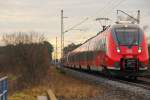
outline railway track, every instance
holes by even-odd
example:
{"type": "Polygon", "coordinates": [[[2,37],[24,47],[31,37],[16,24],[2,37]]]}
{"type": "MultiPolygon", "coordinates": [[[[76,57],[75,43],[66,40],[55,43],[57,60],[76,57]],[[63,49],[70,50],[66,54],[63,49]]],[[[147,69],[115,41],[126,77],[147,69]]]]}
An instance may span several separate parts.
{"type": "Polygon", "coordinates": [[[99,85],[99,84],[103,85],[110,86],[122,89],[123,90],[124,90],[136,93],[139,95],[142,95],[143,97],[145,96],[150,99],[150,83],[148,82],[146,82],[142,80],[135,80],[137,81],[129,80],[125,79],[115,78],[108,79],[108,77],[102,76],[101,76],[99,72],[93,72],[82,70],[82,71],[75,69],[77,70],[75,70],[68,68],[61,68],[61,70],[65,71],[65,73],[79,79],[87,81],[93,83],[91,84],[95,84],[99,85]]]}
{"type": "Polygon", "coordinates": [[[140,79],[135,80],[123,79],[112,79],[114,80],[122,83],[129,84],[133,86],[135,86],[143,88],[147,90],[150,90],[150,82],[148,81],[138,80],[140,79]]]}
{"type": "Polygon", "coordinates": [[[123,83],[133,85],[131,86],[135,86],[140,87],[145,89],[150,90],[150,78],[140,77],[137,78],[137,80],[135,80],[124,78],[118,78],[114,77],[116,78],[112,77],[110,78],[106,76],[99,72],[93,71],[81,70],[75,69],[71,69],[74,70],[82,72],[93,75],[97,77],[101,77],[106,78],[110,80],[123,83]]]}

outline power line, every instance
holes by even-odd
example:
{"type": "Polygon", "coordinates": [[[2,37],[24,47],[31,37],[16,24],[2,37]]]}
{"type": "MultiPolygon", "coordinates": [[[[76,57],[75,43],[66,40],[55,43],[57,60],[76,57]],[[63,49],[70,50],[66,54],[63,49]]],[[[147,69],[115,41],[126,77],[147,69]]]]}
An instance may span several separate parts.
{"type": "MultiPolygon", "coordinates": [[[[109,0],[106,5],[101,8],[101,11],[97,11],[97,13],[100,12],[102,12],[101,15],[104,13],[106,14],[106,10],[107,10],[113,5],[117,3],[114,1],[116,0],[109,0]],[[108,7],[107,5],[108,3],[108,7]],[[108,9],[106,9],[106,8],[107,8],[108,9]]],[[[116,7],[117,6],[125,1],[125,0],[122,2],[122,0],[118,2],[117,5],[115,5],[115,7],[112,8],[114,9],[116,7]]],[[[88,19],[83,22],[83,23],[90,19],[91,18],[95,16],[96,15],[91,15],[93,16],[89,16],[88,19]]],[[[119,0],[117,0],[117,1],[118,1],[119,0]]],[[[111,9],[111,11],[112,11],[112,10],[111,9]]]]}
{"type": "Polygon", "coordinates": [[[72,30],[78,26],[82,24],[90,18],[87,18],[82,21],[76,24],[70,28],[63,32],[65,33],[71,30],[72,30]]]}
{"type": "Polygon", "coordinates": [[[104,13],[109,13],[120,5],[124,2],[127,0],[125,0],[121,1],[123,0],[119,1],[115,6],[114,4],[114,8],[113,6],[110,11],[104,13]]]}
{"type": "MultiPolygon", "coordinates": [[[[112,5],[114,3],[115,0],[108,0],[108,2],[106,3],[106,5],[105,5],[102,7],[100,12],[103,12],[108,7],[107,4],[112,5]]],[[[95,15],[89,16],[88,19],[85,21],[84,22],[88,21],[89,19],[92,19],[93,20],[93,17],[95,17],[95,15]]],[[[98,10],[96,14],[99,12],[98,10]]],[[[94,19],[95,20],[95,19],[94,19]]]]}
{"type": "MultiPolygon", "coordinates": [[[[109,9],[110,6],[111,8],[112,4],[113,6],[115,2],[116,4],[115,0],[111,0],[109,1],[108,1],[106,5],[102,8],[101,9],[101,16],[104,12],[105,14],[105,11],[109,9]],[[106,8],[107,8],[107,9],[106,10],[106,8]]],[[[98,10],[98,12],[99,12],[99,11],[98,10]]]]}
{"type": "MultiPolygon", "coordinates": [[[[115,0],[109,0],[106,5],[102,7],[101,9],[102,13],[105,13],[106,14],[105,10],[106,11],[105,9],[108,8],[108,9],[111,8],[107,6],[107,4],[110,6],[114,4],[115,2],[116,4],[115,0]]],[[[82,24],[88,20],[93,17],[93,15],[85,19],[79,23],[68,29],[63,33],[65,33],[69,31],[82,24]]],[[[122,0],[118,2],[120,3],[117,3],[117,5],[121,4],[122,1],[122,0]]],[[[99,12],[98,10],[97,13],[99,12]]],[[[113,8],[115,8],[114,6],[113,8]]],[[[124,0],[124,1],[125,1],[126,0],[124,0]]],[[[112,10],[111,9],[111,11],[112,11],[112,10]]],[[[94,16],[95,16],[95,15],[94,14],[94,16]]]]}
{"type": "MultiPolygon", "coordinates": [[[[64,32],[67,32],[71,30],[74,28],[79,25],[82,24],[88,20],[93,17],[93,15],[88,17],[88,18],[84,19],[82,22],[79,23],[79,24],[75,25],[72,27],[64,32]]],[[[109,0],[107,3],[107,4],[112,4],[114,0],[109,0]]],[[[103,9],[105,9],[107,6],[105,5],[105,6],[103,6],[103,8],[101,8],[101,11],[105,11],[103,9]]],[[[97,11],[97,14],[99,11],[97,11]]],[[[95,15],[94,16],[95,16],[95,15]]]]}
{"type": "MultiPolygon", "coordinates": [[[[123,0],[120,1],[116,0],[118,1],[114,0],[108,0],[108,2],[106,3],[107,4],[100,8],[102,9],[99,11],[97,11],[96,16],[97,14],[97,13],[101,12],[101,14],[95,17],[97,17],[101,16],[101,17],[105,17],[104,14],[105,16],[107,11],[108,12],[107,10],[111,9],[112,5],[113,7],[117,4],[116,3],[118,4],[119,1],[119,3],[123,0]],[[106,10],[106,8],[107,8],[107,9],[106,10]],[[102,15],[103,15],[104,16],[102,16],[102,15]]],[[[93,17],[96,15],[93,15],[88,18],[92,18],[93,21],[93,17]]],[[[112,20],[110,19],[109,23],[111,24],[112,20]]],[[[94,18],[94,20],[95,20],[95,19],[94,18]]]]}

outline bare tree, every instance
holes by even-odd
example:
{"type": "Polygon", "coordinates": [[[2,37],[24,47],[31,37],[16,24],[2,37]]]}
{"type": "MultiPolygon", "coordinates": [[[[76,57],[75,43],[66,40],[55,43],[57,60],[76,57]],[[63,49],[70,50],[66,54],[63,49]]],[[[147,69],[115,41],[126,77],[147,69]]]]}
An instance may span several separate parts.
{"type": "Polygon", "coordinates": [[[45,41],[45,39],[44,34],[41,34],[34,32],[27,33],[23,32],[18,32],[16,33],[8,34],[4,34],[2,38],[2,41],[7,45],[16,45],[21,43],[24,44],[36,43],[40,43],[44,41],[45,41]]]}

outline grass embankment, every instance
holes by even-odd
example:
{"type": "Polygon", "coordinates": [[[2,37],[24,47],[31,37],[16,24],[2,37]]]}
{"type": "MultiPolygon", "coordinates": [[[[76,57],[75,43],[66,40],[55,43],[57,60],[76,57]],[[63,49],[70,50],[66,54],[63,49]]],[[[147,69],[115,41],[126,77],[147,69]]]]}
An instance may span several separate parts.
{"type": "Polygon", "coordinates": [[[94,97],[95,95],[99,95],[99,94],[103,93],[104,88],[102,87],[93,85],[85,82],[86,81],[81,81],[73,78],[70,76],[65,75],[65,73],[63,73],[58,70],[57,70],[53,67],[51,67],[48,72],[48,75],[43,80],[43,84],[37,85],[39,86],[34,86],[15,93],[10,95],[9,98],[9,100],[36,100],[36,97],[40,95],[46,95],[46,90],[48,89],[52,89],[52,90],[57,97],[62,98],[67,98],[68,100],[73,98],[75,99],[79,98],[94,97]]]}

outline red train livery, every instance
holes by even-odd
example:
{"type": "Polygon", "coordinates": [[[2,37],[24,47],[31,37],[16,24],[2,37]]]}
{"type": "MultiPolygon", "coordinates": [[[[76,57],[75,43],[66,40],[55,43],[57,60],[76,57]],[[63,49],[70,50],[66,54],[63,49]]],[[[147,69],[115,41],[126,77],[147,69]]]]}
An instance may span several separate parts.
{"type": "Polygon", "coordinates": [[[68,66],[68,67],[92,70],[101,71],[107,72],[108,74],[126,77],[136,77],[140,75],[148,69],[148,61],[149,57],[148,52],[148,48],[146,40],[146,35],[143,31],[138,25],[134,24],[124,23],[126,24],[116,24],[109,27],[104,31],[89,39],[85,42],[82,45],[71,52],[64,56],[64,66],[68,66]]]}

